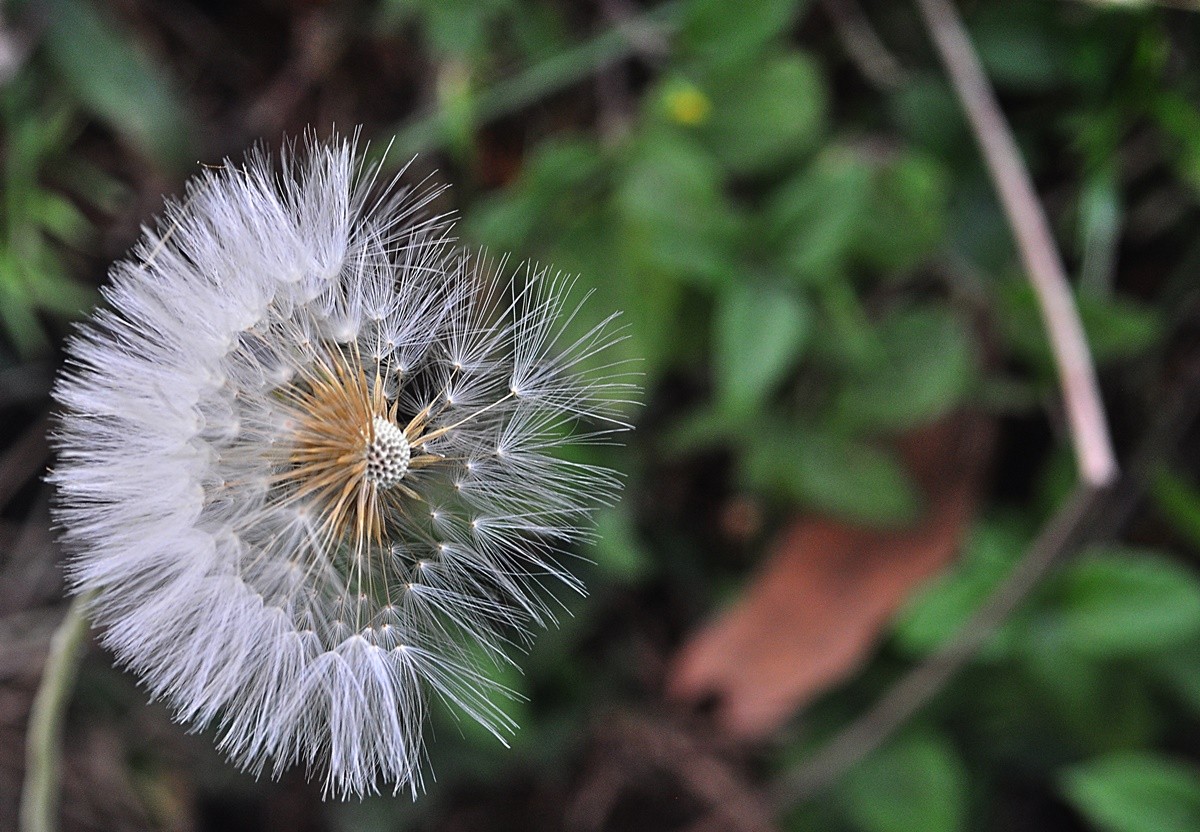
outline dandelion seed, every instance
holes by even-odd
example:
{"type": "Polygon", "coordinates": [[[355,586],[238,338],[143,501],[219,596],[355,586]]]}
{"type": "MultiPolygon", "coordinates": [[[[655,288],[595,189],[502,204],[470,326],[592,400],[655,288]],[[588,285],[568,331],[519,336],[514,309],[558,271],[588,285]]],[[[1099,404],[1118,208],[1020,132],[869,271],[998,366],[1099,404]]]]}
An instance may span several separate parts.
{"type": "Polygon", "coordinates": [[[263,152],[200,175],[127,261],[114,266],[105,309],[73,337],[55,395],[65,410],[57,436],[58,520],[73,554],[68,573],[76,590],[96,592],[91,611],[107,646],[185,721],[216,729],[222,751],[255,775],[302,764],[338,796],[421,787],[422,727],[430,695],[442,697],[502,739],[515,728],[495,699],[501,689],[478,664],[481,651],[501,663],[511,642],[553,619],[545,591],[554,583],[580,588],[558,559],[564,545],[580,536],[593,509],[614,497],[619,484],[614,472],[561,459],[555,449],[572,442],[602,441],[625,426],[619,417],[632,389],[622,365],[594,360],[618,338],[612,316],[569,343],[563,331],[579,310],[566,304],[571,281],[531,267],[505,280],[485,261],[453,247],[445,218],[420,218],[437,190],[379,189],[348,141],[288,145],[277,164],[263,152]]]}

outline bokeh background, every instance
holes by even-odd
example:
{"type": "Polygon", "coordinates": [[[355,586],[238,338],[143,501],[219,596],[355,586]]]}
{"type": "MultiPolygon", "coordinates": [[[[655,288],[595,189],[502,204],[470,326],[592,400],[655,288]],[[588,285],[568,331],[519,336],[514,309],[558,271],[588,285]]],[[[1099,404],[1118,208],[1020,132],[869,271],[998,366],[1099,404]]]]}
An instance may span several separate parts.
{"type": "Polygon", "coordinates": [[[577,273],[595,319],[619,307],[629,327],[622,354],[641,358],[645,399],[626,444],[595,453],[628,476],[624,501],[598,518],[599,542],[577,552],[589,597],[563,597],[564,614],[504,681],[525,698],[505,705],[522,726],[511,749],[442,708],[431,719],[427,794],[329,803],[296,771],[273,783],[237,773],[90,643],[66,720],[61,818],[64,830],[383,832],[387,830],[754,830],[916,832],[979,830],[1186,832],[1200,826],[1200,14],[1183,1],[963,0],[960,10],[1032,174],[1073,282],[1124,471],[1117,488],[1091,501],[1047,571],[948,679],[917,677],[918,709],[894,720],[857,721],[965,627],[1072,493],[1078,479],[1044,327],[986,168],[915,7],[881,0],[213,0],[28,0],[0,5],[0,830],[15,829],[28,712],[53,630],[65,611],[60,559],[48,513],[50,390],[63,336],[99,299],[107,268],[193,171],[311,126],[321,135],[358,130],[386,167],[451,183],[438,209],[458,212],[461,241],[577,273]]]}

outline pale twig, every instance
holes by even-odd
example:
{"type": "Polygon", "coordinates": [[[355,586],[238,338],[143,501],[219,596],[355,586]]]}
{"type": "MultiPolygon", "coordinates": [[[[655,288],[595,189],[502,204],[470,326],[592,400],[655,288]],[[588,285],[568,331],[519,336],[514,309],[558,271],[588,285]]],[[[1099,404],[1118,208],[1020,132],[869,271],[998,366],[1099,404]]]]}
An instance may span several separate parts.
{"type": "Polygon", "coordinates": [[[600,9],[607,22],[621,31],[642,57],[654,62],[660,61],[670,53],[670,40],[659,27],[649,23],[638,14],[638,9],[628,0],[599,0],[600,9]]]}
{"type": "Polygon", "coordinates": [[[946,0],[916,0],[973,128],[1013,230],[1023,261],[1039,298],[1061,379],[1081,480],[1074,493],[1046,525],[1007,578],[947,644],[902,677],[871,708],[780,781],[775,790],[777,804],[784,805],[809,797],[829,786],[878,747],[943,688],[963,668],[1024,599],[1061,555],[1075,545],[1118,473],[1090,355],[1064,269],[1030,179],[956,9],[946,0]]]}
{"type": "Polygon", "coordinates": [[[860,5],[854,0],[822,0],[822,5],[849,57],[867,81],[880,90],[893,90],[908,81],[908,74],[887,48],[874,30],[860,5]]]}
{"type": "Polygon", "coordinates": [[[900,679],[868,712],[845,728],[817,752],[779,780],[774,790],[777,806],[784,806],[809,797],[832,785],[853,766],[880,746],[893,732],[936,696],[1008,617],[1058,558],[1088,543],[1114,538],[1129,520],[1144,495],[1148,478],[1194,426],[1200,414],[1200,381],[1194,373],[1181,380],[1173,397],[1159,408],[1128,464],[1126,474],[1111,489],[1097,490],[1082,484],[1045,526],[1009,576],[948,643],[900,679]]]}
{"type": "Polygon", "coordinates": [[[1091,356],[1061,258],[1054,243],[1048,223],[1018,149],[958,13],[949,0],[915,0],[919,8],[978,141],[1012,230],[1026,271],[1037,296],[1063,390],[1064,403],[1081,481],[1097,489],[1115,481],[1118,470],[1091,356]]]}
{"type": "MultiPolygon", "coordinates": [[[[631,91],[631,78],[629,68],[623,61],[617,61],[596,73],[597,117],[597,128],[606,145],[615,146],[629,131],[633,123],[635,112],[631,91]]],[[[637,20],[637,9],[627,0],[598,0],[598,6],[606,22],[622,32],[644,60],[653,65],[660,64],[670,51],[670,39],[657,27],[643,25],[639,28],[630,22],[637,20]]]]}
{"type": "Polygon", "coordinates": [[[20,832],[53,832],[57,829],[58,801],[61,760],[62,726],[77,673],[83,642],[89,628],[85,612],[90,595],[80,595],[73,600],[65,617],[53,635],[39,687],[32,705],[26,739],[26,768],[20,808],[20,832]]]}

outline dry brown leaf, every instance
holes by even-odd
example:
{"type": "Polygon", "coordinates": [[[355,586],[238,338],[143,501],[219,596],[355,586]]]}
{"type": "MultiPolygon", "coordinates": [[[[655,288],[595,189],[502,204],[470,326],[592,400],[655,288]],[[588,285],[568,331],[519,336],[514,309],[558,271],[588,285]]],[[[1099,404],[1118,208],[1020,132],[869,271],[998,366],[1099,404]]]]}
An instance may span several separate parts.
{"type": "Polygon", "coordinates": [[[909,529],[889,530],[861,528],[823,517],[800,517],[785,528],[771,548],[767,561],[734,606],[700,629],[683,645],[668,671],[668,694],[683,700],[717,699],[716,722],[735,738],[753,739],[773,732],[816,695],[850,675],[864,662],[886,623],[915,588],[944,567],[956,553],[976,506],[980,476],[991,444],[991,424],[981,417],[962,415],[905,436],[899,445],[912,476],[925,492],[928,508],[920,523],[909,529]]]}

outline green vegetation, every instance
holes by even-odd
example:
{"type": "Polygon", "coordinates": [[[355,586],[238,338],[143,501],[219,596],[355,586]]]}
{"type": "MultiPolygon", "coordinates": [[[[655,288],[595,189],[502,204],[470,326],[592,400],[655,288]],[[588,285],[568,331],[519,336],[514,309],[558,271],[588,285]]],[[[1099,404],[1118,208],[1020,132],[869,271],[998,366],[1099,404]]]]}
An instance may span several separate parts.
{"type": "MultiPolygon", "coordinates": [[[[350,831],[451,828],[559,828],[682,829],[715,811],[682,775],[689,761],[657,762],[613,727],[627,713],[694,738],[739,788],[766,801],[773,785],[871,704],[905,669],[948,642],[1012,569],[1076,479],[1045,328],[978,150],[913,7],[866,2],[864,12],[895,66],[871,79],[829,15],[847,2],[692,0],[566,4],[529,0],[387,0],[313,13],[248,2],[244,19],[297,33],[316,26],[340,45],[284,61],[289,35],[265,34],[262,55],[234,12],[213,13],[203,37],[254,71],[210,81],[200,47],[172,49],[180,34],[142,4],[56,0],[27,61],[0,88],[4,124],[0,214],[0,370],[50,355],[52,341],[93,302],[107,261],[134,241],[129,209],[181,179],[196,158],[213,163],[254,137],[360,123],[377,150],[400,133],[386,164],[443,168],[462,241],[575,274],[592,310],[623,309],[628,335],[618,351],[641,362],[646,403],[627,446],[588,449],[629,476],[626,498],[600,516],[597,544],[581,550],[589,598],[567,598],[560,628],[543,635],[506,683],[525,699],[509,706],[522,726],[511,750],[449,713],[437,713],[429,794],[415,805],[388,797],[321,810],[330,828],[350,831]],[[703,620],[734,604],[792,517],[806,512],[869,531],[919,527],[930,505],[930,483],[956,478],[955,462],[921,474],[903,451],[903,438],[964,411],[987,413],[998,434],[957,560],[911,593],[859,666],[764,741],[724,747],[688,705],[662,703],[674,656],[703,620]],[[600,810],[587,802],[630,757],[635,771],[600,810]],[[291,107],[269,118],[273,78],[302,86],[291,107]],[[322,84],[351,93],[344,103],[325,99],[322,84]]],[[[1200,13],[1151,4],[980,0],[959,5],[1037,185],[1070,273],[1130,486],[1103,537],[1069,553],[932,703],[820,795],[772,809],[790,832],[951,832],[1007,829],[1166,832],[1200,829],[1200,445],[1196,434],[1200,240],[1200,13]]],[[[99,661],[83,672],[108,681],[81,697],[78,713],[112,721],[142,695],[99,661]]],[[[145,748],[130,770],[153,822],[166,825],[170,765],[145,748]]],[[[199,792],[261,799],[274,785],[236,781],[205,757],[199,792]]],[[[782,648],[780,663],[815,661],[782,648]]]]}

